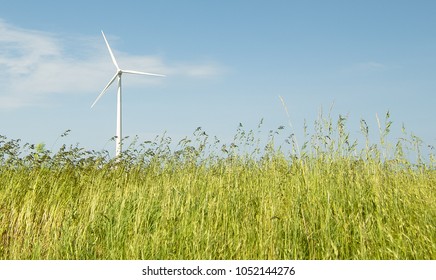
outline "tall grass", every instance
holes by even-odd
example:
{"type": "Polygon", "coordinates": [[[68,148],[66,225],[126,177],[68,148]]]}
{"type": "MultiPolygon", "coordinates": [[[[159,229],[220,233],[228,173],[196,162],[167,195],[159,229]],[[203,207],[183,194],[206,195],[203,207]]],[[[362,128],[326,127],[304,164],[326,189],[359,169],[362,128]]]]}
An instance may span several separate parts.
{"type": "Polygon", "coordinates": [[[282,127],[269,133],[266,145],[261,141],[258,132],[247,131],[240,125],[232,143],[223,144],[216,138],[212,139],[200,128],[195,131],[193,137],[183,139],[174,147],[171,139],[164,135],[154,141],[134,142],[123,154],[121,159],[110,159],[107,152],[88,151],[76,146],[63,146],[55,153],[40,145],[21,144],[19,140],[0,139],[0,259],[7,259],[436,259],[436,174],[433,154],[428,155],[429,160],[423,160],[420,148],[423,143],[415,136],[400,138],[396,144],[387,143],[386,138],[391,126],[388,114],[384,123],[379,125],[380,141],[374,145],[369,142],[369,128],[363,119],[360,126],[365,144],[352,141],[346,130],[346,118],[340,116],[337,121],[322,117],[314,124],[314,135],[307,135],[300,150],[293,134],[281,145],[277,145],[277,135],[286,130],[282,127]],[[406,150],[416,151],[417,160],[411,160],[406,150]]]}

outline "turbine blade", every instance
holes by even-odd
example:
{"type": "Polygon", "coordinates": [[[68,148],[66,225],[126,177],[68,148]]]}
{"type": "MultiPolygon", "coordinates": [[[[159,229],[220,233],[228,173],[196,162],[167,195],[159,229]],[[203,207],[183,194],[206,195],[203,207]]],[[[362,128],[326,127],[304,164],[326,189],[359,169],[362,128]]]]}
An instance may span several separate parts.
{"type": "Polygon", "coordinates": [[[92,105],[91,106],[92,109],[93,107],[104,94],[110,85],[114,82],[118,75],[118,71],[109,82],[100,94],[96,99],[92,105]]]}
{"type": "Polygon", "coordinates": [[[154,76],[165,77],[165,75],[159,74],[150,73],[142,72],[131,70],[122,70],[123,73],[128,73],[132,74],[145,75],[154,76]]]}
{"type": "Polygon", "coordinates": [[[102,34],[108,49],[111,56],[113,62],[117,69],[118,70],[120,69],[115,58],[113,53],[107,40],[103,31],[101,31],[102,34]]]}

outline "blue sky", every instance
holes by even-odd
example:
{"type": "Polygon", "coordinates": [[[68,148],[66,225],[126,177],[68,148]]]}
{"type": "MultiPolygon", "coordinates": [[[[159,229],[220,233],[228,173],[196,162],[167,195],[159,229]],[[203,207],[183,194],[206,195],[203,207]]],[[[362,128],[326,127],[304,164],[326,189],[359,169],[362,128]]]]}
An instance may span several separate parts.
{"type": "Polygon", "coordinates": [[[254,1],[46,1],[1,1],[0,24],[0,135],[33,143],[43,142],[55,150],[62,142],[77,143],[87,148],[113,150],[115,144],[107,141],[115,134],[116,102],[116,87],[112,87],[93,109],[89,107],[116,71],[99,30],[104,30],[121,68],[166,74],[167,78],[123,76],[123,136],[139,135],[140,140],[149,140],[165,132],[175,140],[188,136],[198,127],[226,142],[231,140],[240,122],[247,130],[255,129],[262,117],[264,133],[290,123],[278,96],[285,100],[298,140],[302,141],[304,120],[311,126],[322,107],[325,113],[333,105],[331,116],[348,115],[348,130],[358,135],[360,118],[367,120],[374,138],[378,137],[376,114],[382,118],[389,109],[393,123],[392,138],[400,137],[401,126],[421,137],[427,144],[436,145],[436,97],[436,1],[369,0],[363,1],[254,1]],[[67,139],[56,140],[66,129],[72,129],[67,139]]]}

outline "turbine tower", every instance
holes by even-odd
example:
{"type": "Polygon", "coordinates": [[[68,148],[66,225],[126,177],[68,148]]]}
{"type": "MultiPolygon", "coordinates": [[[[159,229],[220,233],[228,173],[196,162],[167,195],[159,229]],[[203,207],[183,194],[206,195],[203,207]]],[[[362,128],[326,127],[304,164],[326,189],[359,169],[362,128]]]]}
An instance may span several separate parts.
{"type": "Polygon", "coordinates": [[[118,80],[117,99],[117,116],[116,139],[116,157],[118,157],[122,150],[122,99],[121,92],[122,94],[121,85],[122,75],[123,73],[143,75],[164,77],[165,75],[150,73],[142,72],[131,70],[124,70],[120,69],[108,42],[103,31],[101,31],[102,34],[113,62],[117,70],[115,74],[91,106],[91,109],[105,93],[106,91],[116,79],[118,80]]]}

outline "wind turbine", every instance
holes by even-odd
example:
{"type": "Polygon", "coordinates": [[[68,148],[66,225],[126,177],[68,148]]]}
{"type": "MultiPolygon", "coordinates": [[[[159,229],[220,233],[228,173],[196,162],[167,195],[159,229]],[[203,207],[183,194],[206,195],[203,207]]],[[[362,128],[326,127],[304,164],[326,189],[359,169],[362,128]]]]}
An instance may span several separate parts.
{"type": "Polygon", "coordinates": [[[113,62],[117,70],[115,74],[91,106],[91,109],[105,93],[106,91],[116,79],[118,80],[117,101],[117,116],[116,139],[116,157],[119,156],[122,150],[122,114],[121,81],[122,75],[123,73],[143,75],[164,77],[165,75],[150,73],[142,72],[131,70],[124,70],[120,69],[103,31],[101,31],[102,34],[113,62]]]}

